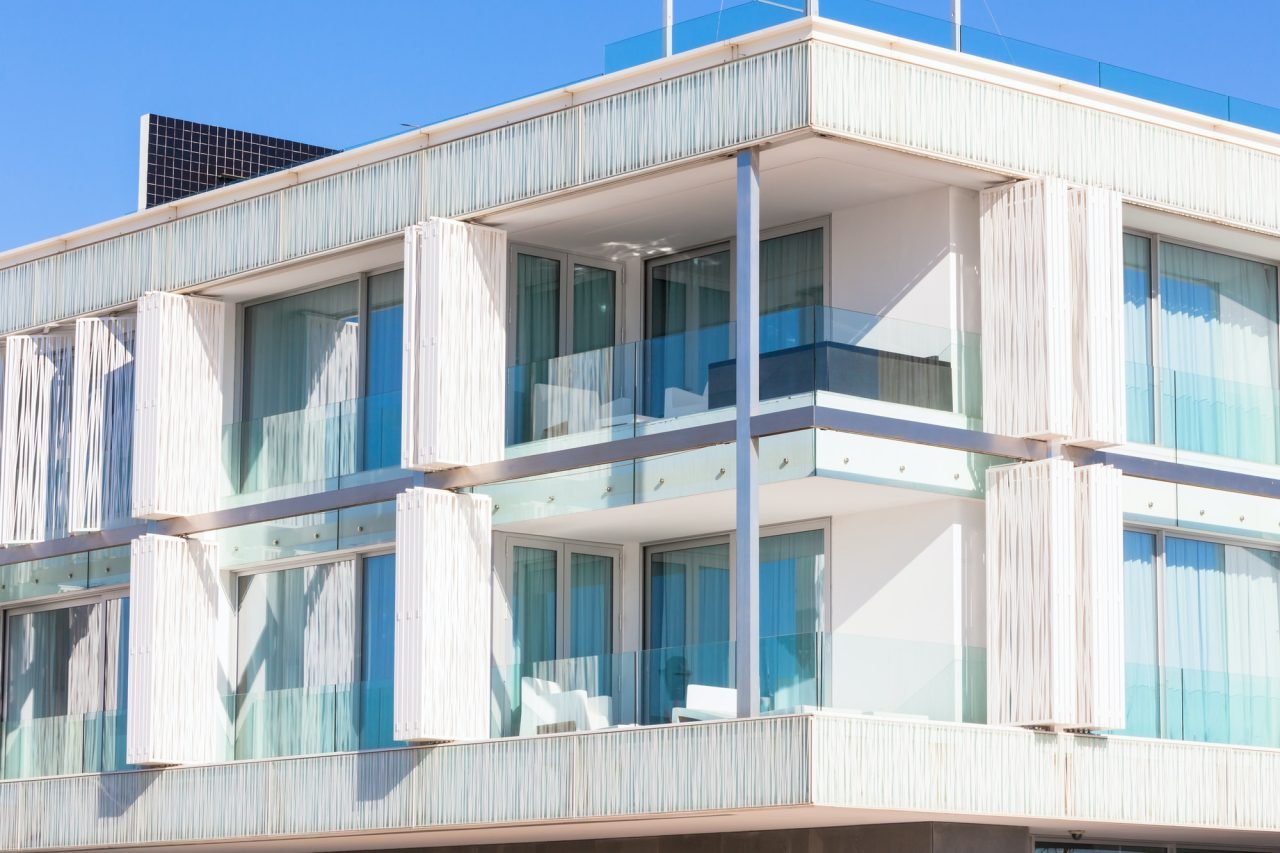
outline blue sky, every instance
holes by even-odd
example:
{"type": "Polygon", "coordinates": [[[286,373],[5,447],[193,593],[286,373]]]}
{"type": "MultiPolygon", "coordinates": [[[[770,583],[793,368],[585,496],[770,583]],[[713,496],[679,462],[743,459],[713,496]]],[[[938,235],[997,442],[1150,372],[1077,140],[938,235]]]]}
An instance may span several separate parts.
{"type": "MultiPolygon", "coordinates": [[[[661,0],[365,0],[361,2],[226,0],[203,4],[125,0],[0,0],[0,249],[17,246],[130,212],[136,207],[138,118],[149,111],[344,148],[415,125],[481,108],[602,72],[605,44],[659,26],[661,0]]],[[[1280,107],[1280,66],[1274,47],[1280,25],[1280,0],[964,0],[964,22],[1017,38],[1280,107]]],[[[721,0],[675,0],[678,19],[718,11],[721,0]]],[[[897,5],[946,18],[951,0],[888,0],[897,5]]]]}

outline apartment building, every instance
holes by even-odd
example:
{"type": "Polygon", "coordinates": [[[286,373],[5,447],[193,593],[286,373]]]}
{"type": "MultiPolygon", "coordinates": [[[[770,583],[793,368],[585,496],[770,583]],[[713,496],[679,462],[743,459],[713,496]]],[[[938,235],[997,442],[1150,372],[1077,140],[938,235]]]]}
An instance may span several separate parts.
{"type": "Polygon", "coordinates": [[[167,203],[0,255],[3,410],[0,419],[0,714],[0,849],[499,849],[506,851],[1195,851],[1280,849],[1280,135],[1235,121],[846,22],[824,1],[822,12],[749,29],[557,90],[167,203]]]}

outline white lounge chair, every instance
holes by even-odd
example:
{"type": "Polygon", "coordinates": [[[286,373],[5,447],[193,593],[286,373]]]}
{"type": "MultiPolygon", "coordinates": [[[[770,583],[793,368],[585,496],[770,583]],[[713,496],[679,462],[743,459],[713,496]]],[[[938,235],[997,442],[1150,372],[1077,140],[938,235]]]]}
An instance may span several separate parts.
{"type": "Polygon", "coordinates": [[[520,736],[527,736],[557,731],[590,731],[610,726],[611,699],[607,696],[588,696],[585,690],[563,690],[557,682],[524,676],[521,680],[521,693],[520,736]]]}
{"type": "Polygon", "coordinates": [[[737,692],[735,688],[726,688],[694,684],[688,684],[686,691],[686,707],[677,707],[672,709],[672,723],[695,721],[729,719],[737,716],[737,692]]]}

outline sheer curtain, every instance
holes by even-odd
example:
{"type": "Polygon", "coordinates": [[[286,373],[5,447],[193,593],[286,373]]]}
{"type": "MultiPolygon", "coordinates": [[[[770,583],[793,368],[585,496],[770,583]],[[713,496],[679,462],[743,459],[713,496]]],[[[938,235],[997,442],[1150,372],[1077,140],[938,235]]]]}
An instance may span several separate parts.
{"type": "Polygon", "coordinates": [[[356,426],[353,401],[359,394],[359,283],[349,282],[250,307],[245,311],[245,422],[241,431],[243,491],[254,491],[278,486],[314,481],[354,472],[357,465],[356,426]]]}
{"type": "Polygon", "coordinates": [[[648,327],[645,367],[649,381],[647,403],[649,414],[668,417],[679,401],[683,410],[691,411],[698,406],[689,396],[702,398],[700,408],[705,410],[708,391],[708,368],[711,363],[731,358],[729,252],[725,250],[667,263],[651,266],[646,319],[648,327]],[[671,394],[674,389],[688,394],[671,394]]]}
{"type": "Polygon", "coordinates": [[[3,775],[7,778],[116,770],[124,767],[123,734],[123,687],[126,679],[128,600],[116,599],[10,616],[5,634],[3,775]]]}
{"type": "Polygon", "coordinates": [[[581,353],[614,346],[615,341],[616,317],[616,274],[613,270],[597,268],[581,264],[573,264],[573,353],[581,353]]]}
{"type": "Polygon", "coordinates": [[[556,659],[557,589],[558,552],[554,550],[514,545],[512,566],[514,591],[512,603],[514,640],[514,659],[517,664],[529,664],[556,659]]]}
{"type": "Polygon", "coordinates": [[[403,352],[403,270],[396,270],[368,277],[368,339],[366,349],[364,418],[363,469],[370,470],[399,465],[400,457],[401,391],[403,352]]]}
{"type": "Polygon", "coordinates": [[[1269,463],[1276,463],[1277,419],[1277,321],[1276,268],[1262,263],[1164,242],[1160,249],[1161,336],[1164,365],[1175,372],[1162,409],[1164,442],[1178,448],[1269,463]]]}
{"type": "Polygon", "coordinates": [[[824,533],[821,529],[760,538],[760,672],[763,710],[781,710],[818,703],[817,684],[817,636],[820,596],[825,560],[824,533]]]}
{"type": "Polygon", "coordinates": [[[672,707],[683,705],[688,684],[729,687],[731,679],[729,546],[728,542],[652,551],[649,558],[648,595],[649,618],[646,637],[645,674],[647,687],[645,707],[647,719],[653,722],[669,721],[672,707]]]}
{"type": "Polygon", "coordinates": [[[1129,440],[1138,443],[1155,443],[1151,338],[1150,239],[1126,233],[1123,239],[1124,263],[1124,312],[1126,355],[1126,420],[1129,440]]]}
{"type": "Polygon", "coordinates": [[[1124,546],[1125,659],[1126,663],[1126,725],[1123,733],[1137,736],[1160,737],[1160,720],[1159,703],[1160,677],[1158,647],[1158,604],[1155,562],[1156,538],[1153,534],[1125,530],[1124,546]]]}
{"type": "Polygon", "coordinates": [[[609,556],[571,552],[569,556],[570,572],[570,590],[569,657],[609,655],[612,650],[613,600],[613,559],[609,556]]]}
{"type": "Polygon", "coordinates": [[[560,289],[561,263],[556,260],[517,252],[515,276],[515,307],[516,325],[512,367],[508,370],[507,441],[510,445],[546,438],[546,425],[535,420],[538,416],[533,396],[536,388],[548,384],[550,360],[555,359],[560,350],[560,289]]]}
{"type": "Polygon", "coordinates": [[[238,696],[235,757],[265,757],[350,750],[357,748],[356,689],[360,639],[356,563],[350,560],[241,577],[238,619],[238,696]]]}
{"type": "Polygon", "coordinates": [[[813,309],[823,303],[823,232],[820,228],[762,240],[760,244],[760,304],[761,322],[760,351],[764,353],[813,343],[816,317],[813,309]]]}
{"type": "Polygon", "coordinates": [[[1167,673],[1168,737],[1280,748],[1280,556],[1274,552],[1170,537],[1166,539],[1166,606],[1165,621],[1167,673]]]}

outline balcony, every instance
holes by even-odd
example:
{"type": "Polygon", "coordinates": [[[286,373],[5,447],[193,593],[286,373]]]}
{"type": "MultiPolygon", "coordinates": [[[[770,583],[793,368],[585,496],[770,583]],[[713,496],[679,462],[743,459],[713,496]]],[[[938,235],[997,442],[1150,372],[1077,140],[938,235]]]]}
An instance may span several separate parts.
{"type": "MultiPolygon", "coordinates": [[[[720,325],[511,367],[508,372],[506,409],[508,451],[510,456],[612,440],[732,418],[736,391],[735,324],[720,325]]],[[[760,395],[763,411],[815,405],[871,409],[917,419],[939,419],[961,426],[976,426],[981,414],[980,342],[978,334],[830,307],[814,307],[772,313],[761,318],[760,395]]]]}
{"type": "MultiPolygon", "coordinates": [[[[525,736],[734,718],[737,714],[734,666],[736,642],[730,641],[664,647],[639,651],[497,666],[492,674],[494,718],[491,726],[494,737],[525,736]]],[[[803,713],[824,709],[909,719],[966,722],[985,722],[985,649],[894,638],[836,633],[809,633],[761,638],[759,651],[762,715],[803,713]]]]}

